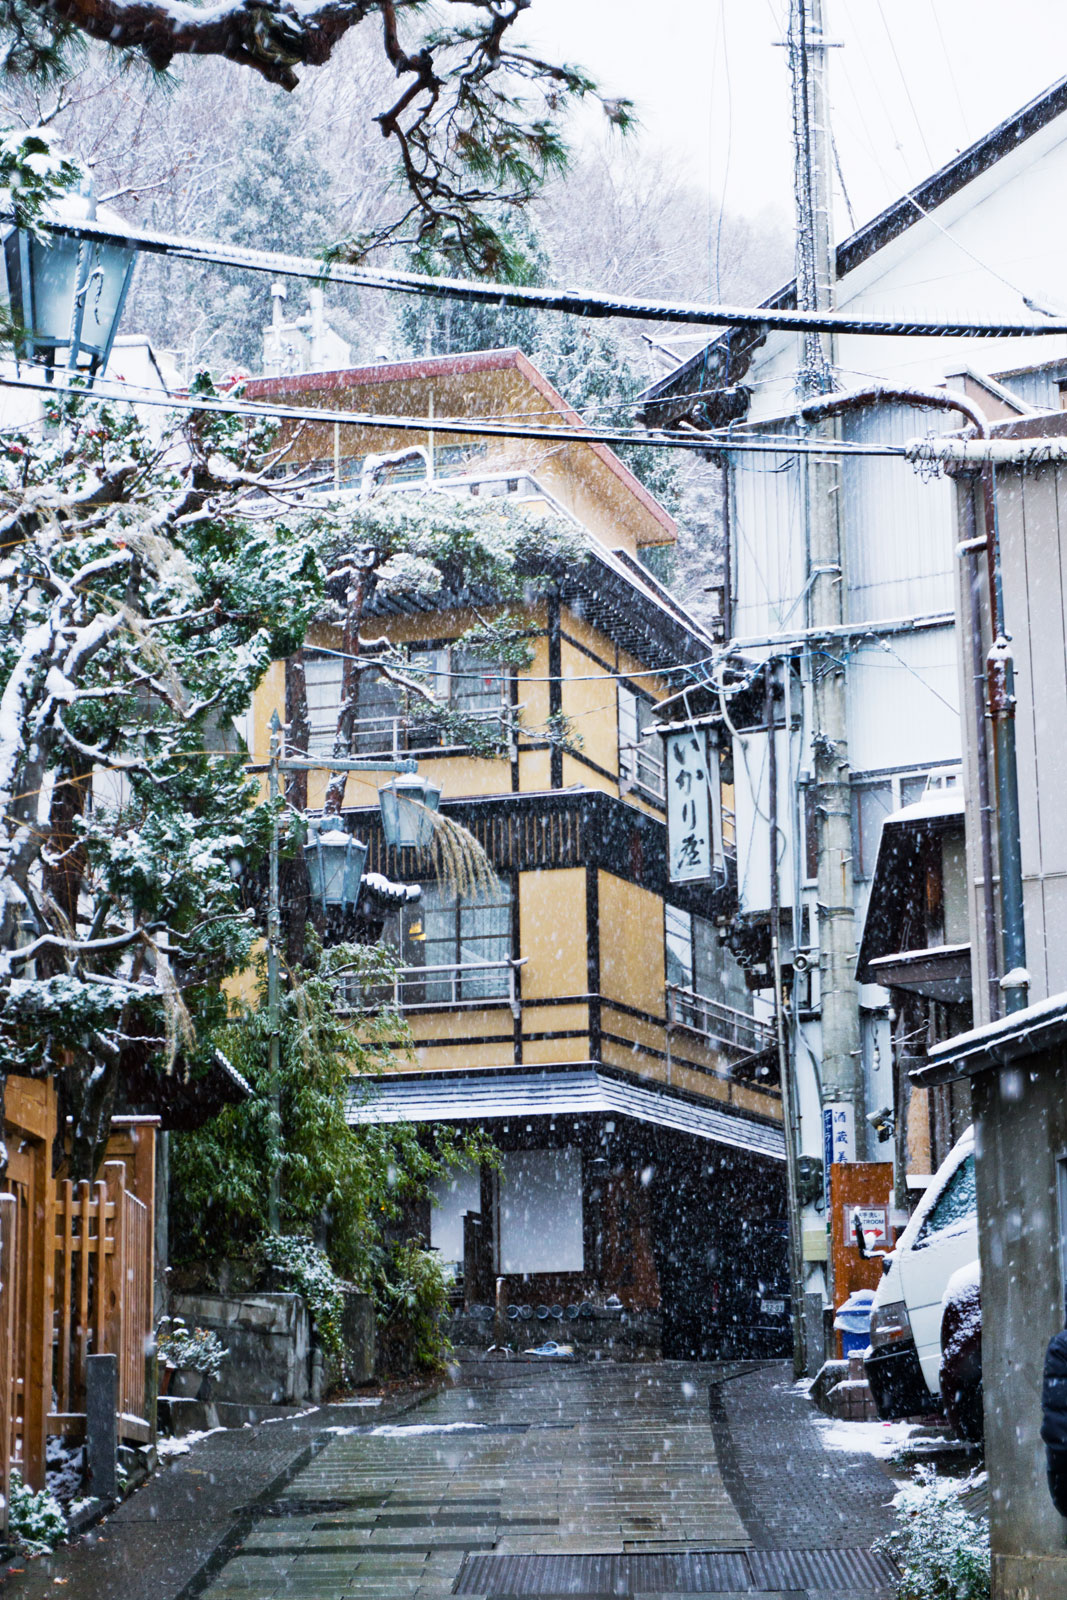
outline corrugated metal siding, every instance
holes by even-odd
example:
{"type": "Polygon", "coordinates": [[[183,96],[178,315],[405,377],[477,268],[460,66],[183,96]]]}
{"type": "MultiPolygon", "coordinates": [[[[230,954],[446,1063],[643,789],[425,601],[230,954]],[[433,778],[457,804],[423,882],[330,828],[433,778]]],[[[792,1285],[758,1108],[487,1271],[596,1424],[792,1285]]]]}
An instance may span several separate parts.
{"type": "Polygon", "coordinates": [[[853,771],[862,772],[897,769],[922,764],[942,764],[960,759],[963,735],[959,716],[959,673],[954,626],[855,640],[851,656],[849,754],[853,771]]]}
{"type": "MultiPolygon", "coordinates": [[[[842,464],[842,504],[849,621],[864,621],[952,611],[954,602],[953,573],[955,522],[952,485],[945,479],[924,482],[910,466],[898,458],[847,458],[842,464]]],[[[843,420],[843,436],[855,442],[900,444],[931,431],[942,434],[957,429],[961,419],[954,413],[943,415],[901,406],[876,406],[851,413],[843,420]]]]}
{"type": "Polygon", "coordinates": [[[732,634],[738,638],[753,637],[804,624],[802,593],[806,576],[801,467],[795,454],[735,455],[730,470],[730,528],[733,596],[732,634]]]}
{"type": "Polygon", "coordinates": [[[482,1120],[524,1116],[614,1113],[776,1159],[784,1159],[784,1139],[778,1128],[693,1103],[661,1091],[650,1091],[592,1070],[534,1073],[500,1071],[492,1074],[416,1079],[405,1077],[379,1079],[373,1086],[358,1086],[352,1091],[346,1116],[350,1124],[482,1120]]]}

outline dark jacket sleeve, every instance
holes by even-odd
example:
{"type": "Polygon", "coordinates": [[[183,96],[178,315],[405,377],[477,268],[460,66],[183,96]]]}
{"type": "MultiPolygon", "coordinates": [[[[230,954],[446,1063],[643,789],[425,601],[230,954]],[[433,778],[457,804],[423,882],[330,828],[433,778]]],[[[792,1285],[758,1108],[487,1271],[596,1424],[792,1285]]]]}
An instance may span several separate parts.
{"type": "Polygon", "coordinates": [[[1043,1414],[1041,1432],[1042,1439],[1050,1449],[1067,1452],[1067,1330],[1054,1336],[1047,1347],[1043,1378],[1042,1403],[1043,1414]]]}
{"type": "Polygon", "coordinates": [[[1061,1516],[1067,1517],[1067,1331],[1053,1337],[1047,1349],[1043,1377],[1042,1404],[1043,1412],[1041,1436],[1046,1445],[1048,1487],[1053,1504],[1061,1516]]]}

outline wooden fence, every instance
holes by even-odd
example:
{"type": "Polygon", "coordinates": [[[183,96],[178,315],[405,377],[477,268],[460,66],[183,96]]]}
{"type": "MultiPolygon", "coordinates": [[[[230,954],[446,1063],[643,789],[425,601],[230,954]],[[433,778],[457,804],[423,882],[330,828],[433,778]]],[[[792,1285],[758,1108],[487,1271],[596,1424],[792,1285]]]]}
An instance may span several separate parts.
{"type": "Polygon", "coordinates": [[[84,1429],[86,1357],[97,1352],[118,1355],[119,1437],[147,1440],[152,1433],[145,1415],[146,1345],[152,1331],[151,1222],[146,1206],[127,1188],[125,1164],[110,1160],[103,1165],[103,1178],[94,1183],[62,1181],[55,1201],[55,1328],[53,1383],[57,1408],[48,1418],[48,1432],[77,1437],[84,1429]]]}
{"type": "Polygon", "coordinates": [[[2,1498],[0,1509],[0,1537],[7,1532],[10,1480],[10,1442],[13,1432],[13,1414],[16,1408],[14,1390],[16,1217],[16,1200],[14,1194],[0,1194],[0,1494],[2,1498]]]}
{"type": "Polygon", "coordinates": [[[32,1489],[44,1488],[46,1439],[49,1432],[78,1437],[84,1430],[85,1357],[92,1353],[110,1353],[119,1357],[119,1434],[140,1442],[151,1438],[152,1395],[147,1392],[146,1345],[153,1326],[153,1245],[156,1118],[117,1118],[100,1182],[93,1184],[56,1183],[50,1162],[56,1130],[55,1094],[50,1084],[13,1077],[8,1079],[3,1128],[9,1156],[0,1191],[0,1489],[4,1495],[0,1532],[4,1529],[10,1467],[15,1466],[32,1489]]]}

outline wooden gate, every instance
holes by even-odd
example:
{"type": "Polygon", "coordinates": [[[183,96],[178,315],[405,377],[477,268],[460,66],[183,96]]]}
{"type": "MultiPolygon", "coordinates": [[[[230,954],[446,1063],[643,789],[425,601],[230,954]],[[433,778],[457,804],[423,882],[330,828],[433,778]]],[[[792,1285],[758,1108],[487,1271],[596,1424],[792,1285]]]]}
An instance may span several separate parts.
{"type": "Polygon", "coordinates": [[[1,1183],[7,1195],[5,1254],[13,1270],[3,1272],[7,1304],[2,1316],[10,1319],[11,1337],[7,1340],[6,1433],[3,1438],[7,1466],[17,1466],[25,1482],[35,1489],[44,1488],[47,1414],[50,1408],[52,1367],[52,1265],[48,1225],[54,1205],[55,1187],[51,1169],[51,1145],[55,1130],[55,1096],[50,1084],[14,1077],[7,1080],[4,1115],[4,1132],[9,1161],[1,1183]]]}
{"type": "Polygon", "coordinates": [[[119,1436],[147,1441],[152,1432],[145,1414],[146,1347],[152,1331],[151,1219],[147,1207],[126,1187],[127,1175],[123,1162],[106,1161],[102,1179],[94,1183],[62,1181],[55,1201],[55,1333],[53,1380],[57,1409],[48,1418],[49,1431],[72,1436],[84,1430],[86,1359],[92,1353],[110,1353],[118,1356],[119,1436]]]}

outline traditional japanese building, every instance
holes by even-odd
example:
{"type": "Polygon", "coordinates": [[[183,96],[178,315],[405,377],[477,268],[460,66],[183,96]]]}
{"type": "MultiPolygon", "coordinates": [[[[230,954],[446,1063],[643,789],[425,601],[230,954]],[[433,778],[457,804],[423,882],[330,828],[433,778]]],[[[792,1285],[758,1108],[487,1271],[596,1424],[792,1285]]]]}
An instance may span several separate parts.
{"type": "MultiPolygon", "coordinates": [[[[499,1277],[510,1303],[566,1307],[618,1298],[644,1342],[676,1354],[727,1348],[739,1327],[758,1323],[760,1295],[782,1295],[770,1337],[781,1343],[787,1310],[782,1109],[772,1037],[718,931],[731,885],[671,886],[668,873],[663,752],[652,707],[694,680],[716,645],[648,571],[647,554],[675,541],[674,522],[611,450],[595,443],[492,439],[428,430],[425,436],[316,421],[294,430],[287,460],[319,465],[327,489],[359,483],[368,459],[421,443],[423,460],[400,467],[389,492],[411,496],[433,490],[554,510],[584,531],[589,550],[527,607],[534,659],[524,671],[472,656],[454,643],[476,619],[493,614],[493,596],[439,593],[429,598],[376,593],[366,619],[434,679],[456,710],[492,721],[522,706],[524,726],[495,757],[478,756],[420,718],[394,684],[365,673],[353,744],[356,755],[408,753],[443,791],[442,811],[465,825],[486,849],[497,878],[491,892],[464,896],[429,876],[420,855],[385,844],[373,780],[353,776],[344,797],[344,824],[368,844],[367,872],[422,886],[421,898],[375,913],[402,958],[395,994],[411,1025],[416,1051],[368,1093],[354,1094],[351,1117],[484,1126],[503,1153],[500,1171],[457,1177],[421,1222],[434,1246],[466,1273],[466,1301],[492,1302],[499,1277]],[[579,735],[565,747],[537,732],[561,718],[579,735]]],[[[548,414],[556,426],[580,421],[528,360],[513,349],[258,381],[248,388],[253,399],[392,416],[462,419],[548,414]]],[[[310,754],[332,749],[341,687],[340,626],[315,626],[304,654],[310,754]]],[[[291,722],[293,663],[276,663],[259,694],[249,738],[257,760],[265,758],[272,711],[291,722]]],[[[326,775],[311,774],[306,805],[322,806],[326,775]]]]}

